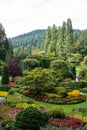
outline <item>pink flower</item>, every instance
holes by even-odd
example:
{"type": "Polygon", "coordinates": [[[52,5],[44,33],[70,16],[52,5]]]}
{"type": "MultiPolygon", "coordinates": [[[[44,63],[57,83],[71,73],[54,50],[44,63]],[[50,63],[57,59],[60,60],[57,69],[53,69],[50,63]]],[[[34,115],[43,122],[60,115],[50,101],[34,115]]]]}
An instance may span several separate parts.
{"type": "Polygon", "coordinates": [[[16,86],[18,85],[14,82],[9,82],[9,86],[16,86]]]}

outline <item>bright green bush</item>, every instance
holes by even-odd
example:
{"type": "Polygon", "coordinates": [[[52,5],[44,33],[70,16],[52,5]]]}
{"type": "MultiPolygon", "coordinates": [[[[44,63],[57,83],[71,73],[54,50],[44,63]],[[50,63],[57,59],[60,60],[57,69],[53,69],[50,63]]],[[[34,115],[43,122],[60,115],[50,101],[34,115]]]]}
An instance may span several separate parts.
{"type": "Polygon", "coordinates": [[[68,67],[66,63],[62,60],[55,60],[51,62],[50,67],[50,68],[54,69],[53,70],[52,74],[53,76],[56,80],[56,86],[60,80],[61,81],[66,78],[69,77],[70,77],[70,75],[68,67]]]}
{"type": "Polygon", "coordinates": [[[33,107],[28,107],[30,108],[27,108],[19,113],[16,118],[15,125],[15,129],[19,129],[23,130],[27,129],[25,130],[40,130],[40,126],[41,126],[46,123],[48,119],[47,116],[42,113],[37,109],[33,107]]]}
{"type": "Polygon", "coordinates": [[[40,64],[38,60],[36,59],[24,59],[23,62],[23,68],[26,69],[34,69],[35,67],[39,67],[40,64]]]}

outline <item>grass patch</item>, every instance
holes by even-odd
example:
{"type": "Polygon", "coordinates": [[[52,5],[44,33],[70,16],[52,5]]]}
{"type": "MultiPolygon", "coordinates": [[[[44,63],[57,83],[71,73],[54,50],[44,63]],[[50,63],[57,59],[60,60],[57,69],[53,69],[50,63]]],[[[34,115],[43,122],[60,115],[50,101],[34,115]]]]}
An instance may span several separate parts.
{"type": "MultiPolygon", "coordinates": [[[[82,106],[86,107],[87,105],[87,101],[77,104],[65,105],[50,104],[46,102],[38,101],[29,97],[23,95],[17,92],[13,95],[8,95],[8,96],[5,100],[5,102],[9,103],[9,104],[14,106],[18,103],[23,102],[27,102],[32,101],[32,102],[40,107],[42,106],[50,110],[55,109],[53,108],[58,109],[59,108],[64,109],[65,114],[75,115],[73,116],[77,117],[81,118],[81,113],[77,114],[78,113],[72,110],[78,108],[82,106]]],[[[87,98],[87,94],[85,94],[86,96],[87,98]]],[[[86,117],[85,119],[87,120],[86,117]]]]}

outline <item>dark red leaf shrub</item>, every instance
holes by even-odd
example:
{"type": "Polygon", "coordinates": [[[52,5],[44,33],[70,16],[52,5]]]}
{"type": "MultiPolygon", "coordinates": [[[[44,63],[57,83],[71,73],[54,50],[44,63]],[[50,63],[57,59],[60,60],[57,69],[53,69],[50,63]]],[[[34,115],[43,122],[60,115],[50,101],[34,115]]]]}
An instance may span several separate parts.
{"type": "Polygon", "coordinates": [[[65,120],[55,119],[50,119],[48,122],[49,124],[54,126],[59,127],[62,125],[62,126],[71,127],[74,129],[78,128],[82,128],[85,124],[87,124],[86,122],[81,121],[81,120],[76,118],[72,116],[66,116],[66,119],[65,120]]]}

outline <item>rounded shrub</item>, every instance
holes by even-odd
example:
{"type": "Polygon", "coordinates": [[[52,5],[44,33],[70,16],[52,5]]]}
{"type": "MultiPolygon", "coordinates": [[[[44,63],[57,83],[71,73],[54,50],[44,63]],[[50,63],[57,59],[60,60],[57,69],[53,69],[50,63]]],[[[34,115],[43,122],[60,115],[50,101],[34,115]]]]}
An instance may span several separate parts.
{"type": "Polygon", "coordinates": [[[30,108],[27,108],[19,113],[18,114],[16,117],[15,124],[15,129],[19,129],[23,130],[27,129],[25,130],[40,130],[40,126],[44,125],[47,121],[48,119],[46,115],[40,112],[37,108],[32,107],[28,107],[30,108]]]}
{"type": "Polygon", "coordinates": [[[16,91],[17,90],[11,89],[7,92],[10,94],[14,94],[16,91]]]}

